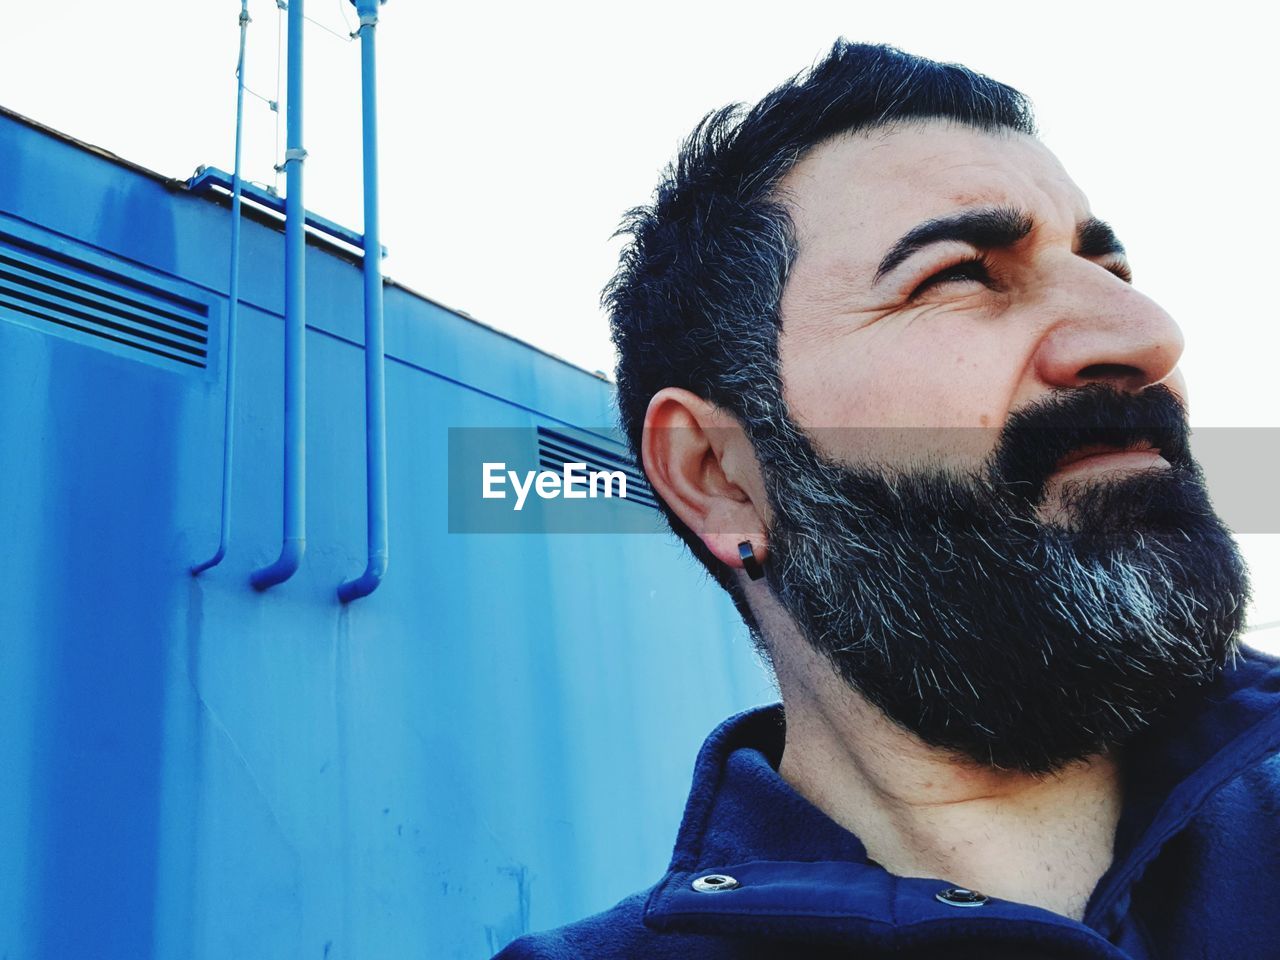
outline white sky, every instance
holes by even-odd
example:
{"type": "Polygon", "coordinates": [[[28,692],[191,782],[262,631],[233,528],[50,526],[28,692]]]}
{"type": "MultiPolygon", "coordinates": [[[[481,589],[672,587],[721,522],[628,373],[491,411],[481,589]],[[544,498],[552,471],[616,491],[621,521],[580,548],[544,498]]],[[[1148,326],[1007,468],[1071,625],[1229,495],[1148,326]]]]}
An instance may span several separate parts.
{"type": "MultiPolygon", "coordinates": [[[[997,2],[678,2],[442,3],[390,0],[379,28],[383,232],[389,277],[590,369],[612,371],[613,355],[597,298],[616,261],[619,243],[610,239],[624,209],[645,201],[680,140],[706,111],[734,100],[753,100],[822,54],[836,36],[893,43],[915,53],[964,63],[1025,91],[1035,104],[1045,139],[1129,248],[1138,285],[1178,318],[1189,341],[1184,359],[1195,426],[1280,426],[1273,374],[1280,346],[1273,233],[1280,211],[1275,162],[1275,12],[1252,1],[1179,6],[1149,2],[1048,4],[997,2]]],[[[0,103],[170,176],[187,176],[201,163],[231,168],[239,0],[67,0],[9,7],[0,66],[0,103]]],[[[307,207],[358,230],[360,226],[359,46],[307,25],[307,207]]],[[[248,85],[275,99],[278,13],[273,0],[250,0],[248,85]]],[[[1255,574],[1255,622],[1280,620],[1280,534],[1241,538],[1255,574]]],[[[269,183],[283,146],[264,102],[246,99],[245,176],[269,183]]],[[[348,0],[307,0],[307,15],[345,36],[356,19],[348,0]]]]}

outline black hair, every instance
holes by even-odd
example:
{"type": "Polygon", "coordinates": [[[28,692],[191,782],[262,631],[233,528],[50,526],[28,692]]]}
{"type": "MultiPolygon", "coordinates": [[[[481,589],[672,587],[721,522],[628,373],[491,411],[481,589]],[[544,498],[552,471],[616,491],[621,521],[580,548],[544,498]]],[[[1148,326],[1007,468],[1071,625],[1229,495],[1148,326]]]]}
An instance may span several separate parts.
{"type": "MultiPolygon", "coordinates": [[[[1016,90],[959,65],[939,63],[883,45],[854,44],[840,38],[821,62],[777,87],[749,110],[739,103],[708,114],[684,142],[675,161],[666,169],[650,205],[630,210],[619,232],[631,237],[603,297],[619,358],[616,375],[620,421],[638,462],[646,407],[656,391],[669,386],[685,388],[735,415],[758,445],[772,422],[785,414],[777,362],[780,300],[796,251],[792,222],[776,191],[779,180],[812,148],[837,136],[905,121],[941,118],[984,130],[1005,129],[1035,135],[1031,103],[1016,90]]],[[[730,572],[658,497],[673,530],[732,597],[749,625],[755,627],[730,572]]]]}

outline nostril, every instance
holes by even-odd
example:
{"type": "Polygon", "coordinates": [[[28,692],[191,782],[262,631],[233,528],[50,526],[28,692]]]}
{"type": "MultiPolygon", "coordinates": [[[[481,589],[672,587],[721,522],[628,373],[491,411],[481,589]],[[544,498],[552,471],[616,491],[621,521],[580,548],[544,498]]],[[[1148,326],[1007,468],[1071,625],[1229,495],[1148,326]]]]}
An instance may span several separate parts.
{"type": "Polygon", "coordinates": [[[1086,366],[1078,371],[1077,376],[1082,383],[1101,382],[1119,385],[1138,390],[1149,383],[1146,376],[1138,367],[1124,364],[1098,363],[1086,366]]]}

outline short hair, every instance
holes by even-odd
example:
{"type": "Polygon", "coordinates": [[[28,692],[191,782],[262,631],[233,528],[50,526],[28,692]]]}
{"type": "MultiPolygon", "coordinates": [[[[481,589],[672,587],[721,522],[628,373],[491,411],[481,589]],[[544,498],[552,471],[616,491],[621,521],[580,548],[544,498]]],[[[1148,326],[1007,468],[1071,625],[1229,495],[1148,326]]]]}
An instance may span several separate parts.
{"type": "MultiPolygon", "coordinates": [[[[855,44],[840,38],[822,61],[778,86],[750,109],[738,103],[705,115],[664,172],[651,204],[628,211],[619,233],[631,237],[603,297],[618,354],[617,401],[623,430],[639,463],[644,415],[654,393],[667,386],[685,388],[735,415],[758,446],[771,420],[785,415],[777,360],[781,296],[797,251],[791,219],[776,189],[780,180],[811,148],[838,136],[910,120],[945,119],[982,130],[1006,129],[1036,135],[1032,108],[1024,94],[960,65],[935,62],[885,45],[855,44]]],[[[754,624],[730,572],[658,497],[669,525],[731,596],[754,633],[754,624]]]]}

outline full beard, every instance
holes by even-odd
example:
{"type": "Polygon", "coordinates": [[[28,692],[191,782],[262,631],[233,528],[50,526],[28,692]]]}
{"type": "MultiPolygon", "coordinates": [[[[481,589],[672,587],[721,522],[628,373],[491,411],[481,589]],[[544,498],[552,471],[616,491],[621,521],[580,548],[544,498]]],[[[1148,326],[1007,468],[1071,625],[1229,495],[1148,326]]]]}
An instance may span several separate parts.
{"type": "Polygon", "coordinates": [[[887,472],[850,467],[820,455],[802,432],[786,420],[761,453],[773,519],[769,538],[768,584],[808,641],[861,696],[925,742],[997,768],[1046,773],[1119,745],[1155,720],[1172,701],[1215,678],[1235,650],[1248,596],[1247,573],[1232,536],[1213,511],[1200,470],[1187,451],[1181,408],[1164,388],[1150,388],[1136,413],[1129,397],[1087,388],[1011,420],[991,461],[969,475],[941,469],[887,472]],[[1062,454],[1087,442],[1123,443],[1128,436],[1157,438],[1170,467],[1063,486],[1061,499],[1070,523],[1046,523],[1037,513],[1049,474],[1062,454]],[[1151,414],[1158,425],[1133,422],[1151,414]]]}

